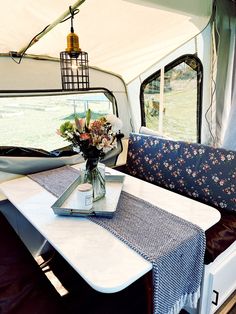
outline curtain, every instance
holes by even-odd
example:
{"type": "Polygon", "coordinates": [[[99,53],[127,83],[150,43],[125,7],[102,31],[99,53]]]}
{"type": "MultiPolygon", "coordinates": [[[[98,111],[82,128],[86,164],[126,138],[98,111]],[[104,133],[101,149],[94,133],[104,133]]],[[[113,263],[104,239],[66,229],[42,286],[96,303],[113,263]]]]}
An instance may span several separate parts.
{"type": "Polygon", "coordinates": [[[234,1],[216,0],[215,36],[217,48],[217,64],[216,87],[216,132],[214,141],[216,146],[220,146],[229,149],[236,149],[236,93],[235,89],[236,75],[235,69],[236,63],[235,43],[236,37],[236,4],[234,1]]]}
{"type": "Polygon", "coordinates": [[[235,51],[234,56],[233,74],[232,81],[232,92],[231,107],[229,117],[228,126],[227,126],[222,146],[227,149],[231,149],[236,151],[236,35],[234,39],[235,44],[234,51],[235,51]]]}

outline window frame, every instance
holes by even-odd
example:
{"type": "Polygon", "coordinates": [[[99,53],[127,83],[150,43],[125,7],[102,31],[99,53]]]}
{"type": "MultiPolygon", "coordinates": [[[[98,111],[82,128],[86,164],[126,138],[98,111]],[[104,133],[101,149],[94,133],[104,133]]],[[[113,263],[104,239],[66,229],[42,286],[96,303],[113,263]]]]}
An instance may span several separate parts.
{"type": "Polygon", "coordinates": [[[78,94],[99,93],[109,94],[112,97],[113,101],[113,106],[114,114],[119,118],[117,101],[114,95],[110,90],[103,87],[93,87],[95,88],[90,88],[86,90],[82,91],[64,91],[60,89],[37,90],[0,90],[0,98],[4,98],[9,97],[9,98],[14,97],[21,97],[46,96],[56,96],[65,95],[78,94]]]}
{"type": "MultiPolygon", "coordinates": [[[[186,59],[189,58],[194,59],[196,62],[197,66],[196,70],[197,74],[197,98],[196,119],[197,123],[196,127],[197,133],[196,135],[197,143],[201,143],[201,130],[202,120],[201,122],[202,114],[202,101],[203,79],[203,66],[201,61],[197,56],[196,54],[184,54],[170,63],[165,66],[164,67],[164,73],[168,72],[170,70],[176,66],[184,62],[186,63],[186,59]]],[[[148,84],[152,81],[158,78],[161,74],[161,70],[159,68],[159,70],[155,72],[145,79],[142,83],[140,87],[140,98],[141,120],[141,126],[147,127],[146,126],[145,112],[144,105],[144,91],[147,85],[148,84]]]]}
{"type": "MultiPolygon", "coordinates": [[[[112,92],[110,90],[103,87],[93,87],[95,88],[90,88],[86,90],[80,91],[65,91],[61,89],[45,89],[39,90],[41,89],[31,90],[0,90],[0,100],[1,98],[28,97],[48,97],[52,96],[77,95],[103,93],[111,104],[112,104],[112,108],[113,114],[119,117],[118,107],[116,98],[112,92]]],[[[62,149],[60,148],[62,147],[56,147],[53,151],[62,149]]],[[[38,148],[41,149],[45,150],[44,148],[40,147],[38,148]]],[[[15,145],[21,147],[19,146],[25,147],[21,145],[15,145]]],[[[8,145],[11,146],[11,144],[8,145]]]]}

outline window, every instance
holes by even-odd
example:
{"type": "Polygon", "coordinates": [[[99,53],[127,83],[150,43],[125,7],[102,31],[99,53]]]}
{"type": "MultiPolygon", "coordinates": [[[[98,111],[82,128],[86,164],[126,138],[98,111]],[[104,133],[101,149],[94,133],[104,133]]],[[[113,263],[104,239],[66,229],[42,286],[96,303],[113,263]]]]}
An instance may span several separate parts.
{"type": "Polygon", "coordinates": [[[19,146],[35,148],[40,148],[49,151],[69,145],[70,143],[65,142],[63,138],[56,134],[57,128],[66,120],[74,120],[74,111],[81,117],[85,117],[85,112],[89,107],[92,111],[92,118],[97,118],[100,116],[110,114],[116,114],[117,111],[114,97],[111,93],[105,92],[87,93],[83,94],[69,94],[65,95],[61,94],[54,95],[36,96],[25,96],[9,97],[0,97],[0,146],[19,146]]]}
{"type": "Polygon", "coordinates": [[[155,73],[143,82],[141,89],[140,99],[141,103],[142,125],[160,133],[170,138],[177,140],[182,140],[196,142],[200,142],[200,134],[201,102],[202,78],[202,65],[199,59],[193,55],[185,55],[164,67],[164,76],[163,80],[164,84],[163,93],[163,104],[160,100],[161,92],[160,86],[161,80],[161,70],[155,73]]]}

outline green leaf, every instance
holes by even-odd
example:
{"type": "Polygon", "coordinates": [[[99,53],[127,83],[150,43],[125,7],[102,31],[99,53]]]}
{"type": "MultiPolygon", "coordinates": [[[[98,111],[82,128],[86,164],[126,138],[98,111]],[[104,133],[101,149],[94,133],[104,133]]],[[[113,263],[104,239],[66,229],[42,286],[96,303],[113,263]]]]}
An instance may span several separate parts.
{"type": "Polygon", "coordinates": [[[63,135],[64,134],[66,130],[67,131],[73,132],[74,128],[73,124],[69,121],[67,121],[63,123],[60,127],[60,131],[63,135]]]}
{"type": "Polygon", "coordinates": [[[91,117],[91,111],[89,108],[86,113],[86,127],[88,128],[90,123],[91,117]]]}

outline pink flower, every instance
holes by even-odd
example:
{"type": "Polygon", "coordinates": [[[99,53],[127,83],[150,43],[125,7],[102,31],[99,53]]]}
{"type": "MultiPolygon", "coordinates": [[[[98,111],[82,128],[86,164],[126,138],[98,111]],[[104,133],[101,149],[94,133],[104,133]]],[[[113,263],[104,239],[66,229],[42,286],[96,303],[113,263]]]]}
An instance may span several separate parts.
{"type": "Polygon", "coordinates": [[[90,135],[87,133],[84,133],[80,134],[80,139],[82,140],[86,140],[90,139],[90,135]]]}
{"type": "Polygon", "coordinates": [[[101,130],[103,125],[102,121],[96,120],[92,122],[91,125],[91,130],[100,131],[101,130]]]}
{"type": "Polygon", "coordinates": [[[85,119],[81,119],[75,118],[75,123],[76,127],[80,133],[81,132],[82,132],[85,126],[85,119]]]}

